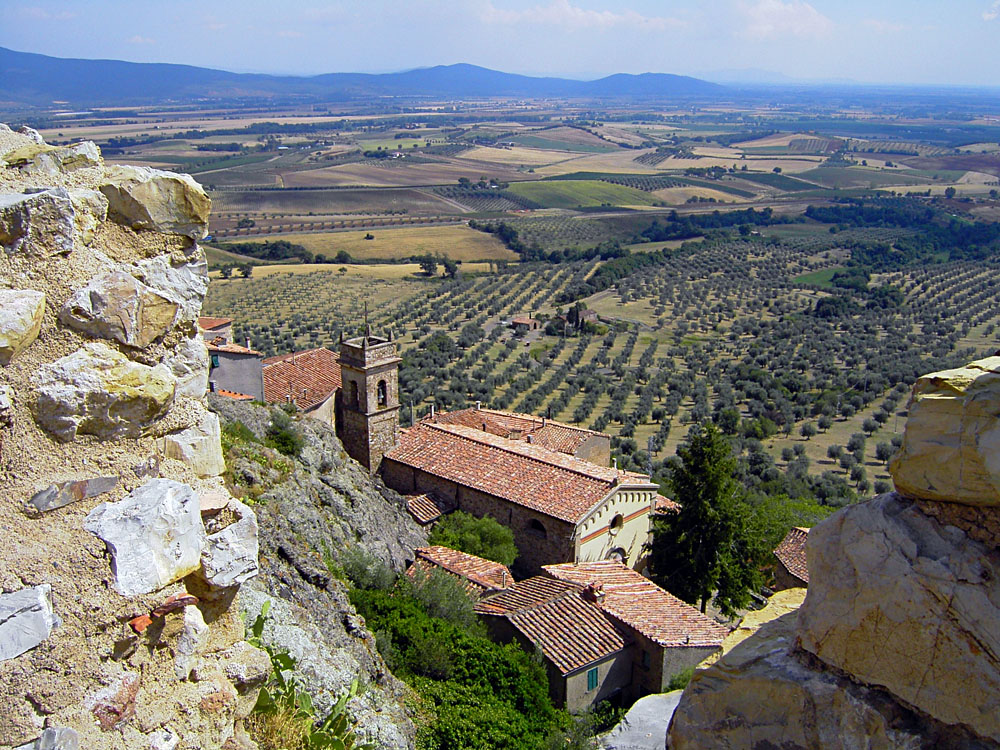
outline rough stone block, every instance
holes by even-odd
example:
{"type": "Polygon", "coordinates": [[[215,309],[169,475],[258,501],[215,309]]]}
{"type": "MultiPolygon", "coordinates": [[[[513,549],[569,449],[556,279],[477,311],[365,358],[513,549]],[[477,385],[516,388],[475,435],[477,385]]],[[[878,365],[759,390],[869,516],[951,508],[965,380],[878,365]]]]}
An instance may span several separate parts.
{"type": "Polygon", "coordinates": [[[103,162],[99,149],[94,142],[86,141],[66,146],[57,146],[35,143],[7,153],[2,157],[7,165],[17,168],[30,175],[40,177],[50,177],[84,168],[101,166],[103,162]]]}
{"type": "Polygon", "coordinates": [[[86,498],[96,497],[112,490],[118,485],[118,476],[109,476],[53,484],[32,496],[27,503],[27,509],[33,513],[42,513],[57,509],[86,498]]]}
{"type": "Polygon", "coordinates": [[[896,490],[909,497],[947,502],[981,505],[1000,505],[1000,364],[1000,357],[990,357],[956,369],[932,373],[919,378],[913,388],[902,446],[889,465],[896,490]]]}
{"type": "Polygon", "coordinates": [[[12,359],[30,346],[37,338],[40,332],[45,308],[45,294],[38,290],[0,290],[0,364],[6,366],[12,359]]]}
{"type": "Polygon", "coordinates": [[[144,167],[118,166],[108,169],[108,182],[99,188],[109,201],[109,216],[114,220],[139,230],[153,230],[184,235],[198,240],[205,235],[210,207],[210,199],[198,183],[188,175],[171,173],[144,167]]]}
{"type": "Polygon", "coordinates": [[[85,528],[105,542],[112,556],[112,568],[116,589],[126,597],[154,592],[198,569],[205,540],[197,495],[189,486],[171,480],[155,479],[138,488],[118,503],[101,503],[86,517],[85,528]]]}
{"type": "Polygon", "coordinates": [[[38,739],[14,749],[16,750],[79,750],[79,737],[76,731],[69,728],[62,727],[58,728],[46,728],[38,739]]]}
{"type": "Polygon", "coordinates": [[[68,191],[75,214],[74,220],[78,240],[85,245],[90,245],[99,226],[107,218],[108,202],[102,193],[95,190],[75,188],[68,191]]]}
{"type": "Polygon", "coordinates": [[[61,187],[28,194],[0,194],[0,243],[8,253],[24,252],[44,257],[72,252],[76,233],[74,208],[68,192],[61,187]]]}
{"type": "Polygon", "coordinates": [[[13,400],[12,391],[9,385],[3,384],[0,387],[0,428],[6,428],[13,426],[13,400]]]}
{"type": "Polygon", "coordinates": [[[80,433],[93,434],[103,439],[140,436],[147,427],[165,413],[173,401],[176,380],[164,364],[150,367],[133,362],[119,352],[100,342],[95,342],[54,362],[42,366],[33,380],[38,395],[33,407],[36,422],[60,440],[71,441],[80,433]]]}
{"type": "Polygon", "coordinates": [[[221,433],[218,416],[207,411],[194,426],[179,432],[163,437],[163,445],[164,455],[185,462],[200,477],[211,477],[221,475],[226,468],[221,446],[221,433]]]}
{"type": "Polygon", "coordinates": [[[683,694],[668,729],[667,742],[670,750],[740,750],[769,748],[787,750],[928,750],[947,747],[968,750],[985,750],[995,745],[977,739],[960,729],[948,728],[900,704],[885,692],[859,684],[820,665],[795,649],[795,613],[791,613],[764,625],[756,635],[742,643],[709,668],[696,672],[683,694]]]}
{"type": "Polygon", "coordinates": [[[1000,565],[994,547],[974,541],[954,526],[944,525],[920,511],[915,502],[892,492],[865,503],[847,507],[811,530],[807,546],[810,575],[809,593],[799,613],[800,645],[823,661],[869,684],[883,687],[913,707],[946,724],[965,724],[979,735],[1000,742],[1000,565]]]}
{"type": "Polygon", "coordinates": [[[216,533],[209,535],[202,556],[202,576],[208,584],[216,588],[226,588],[241,584],[257,575],[259,546],[257,521],[253,509],[233,498],[226,509],[236,515],[237,520],[216,533]]]}
{"type": "Polygon", "coordinates": [[[176,394],[188,396],[201,399],[207,393],[209,373],[209,361],[207,345],[200,336],[185,339],[176,346],[172,354],[168,355],[163,362],[171,371],[177,379],[176,394]]]}
{"type": "Polygon", "coordinates": [[[158,256],[138,263],[134,267],[134,274],[157,293],[177,304],[179,308],[178,321],[195,322],[200,314],[203,299],[207,291],[209,280],[207,264],[204,260],[173,265],[167,256],[158,256]]]}
{"type": "Polygon", "coordinates": [[[129,346],[145,347],[168,332],[174,324],[178,306],[129,274],[117,271],[93,280],[69,298],[60,310],[60,320],[65,324],[93,338],[112,339],[129,346]]]}
{"type": "Polygon", "coordinates": [[[51,599],[51,587],[47,584],[41,585],[4,594],[0,592],[0,661],[12,659],[34,648],[47,639],[54,627],[58,626],[59,621],[53,610],[51,599]]]}

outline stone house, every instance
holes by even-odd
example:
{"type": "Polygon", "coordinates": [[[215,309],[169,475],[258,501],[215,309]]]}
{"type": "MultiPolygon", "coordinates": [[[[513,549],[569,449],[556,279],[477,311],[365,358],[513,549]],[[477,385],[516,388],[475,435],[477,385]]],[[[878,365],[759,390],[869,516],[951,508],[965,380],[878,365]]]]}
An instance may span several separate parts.
{"type": "Polygon", "coordinates": [[[333,427],[335,420],[335,396],[342,383],[339,353],[325,348],[317,348],[304,351],[270,357],[263,360],[264,399],[267,403],[282,404],[292,404],[305,416],[317,419],[333,427]]]}
{"type": "Polygon", "coordinates": [[[515,333],[526,333],[530,331],[538,330],[540,327],[540,321],[529,316],[519,316],[513,318],[511,322],[511,326],[515,331],[515,333]]]}
{"type": "Polygon", "coordinates": [[[248,396],[257,401],[264,401],[264,386],[262,372],[262,364],[263,354],[249,347],[249,340],[246,347],[232,341],[232,318],[211,318],[199,317],[198,324],[209,353],[209,390],[235,398],[242,398],[248,396]]]}
{"type": "Polygon", "coordinates": [[[592,563],[550,565],[543,568],[545,574],[518,582],[510,589],[481,598],[474,607],[495,639],[505,642],[517,642],[529,650],[538,649],[545,661],[552,700],[576,712],[604,700],[628,704],[646,694],[664,692],[672,676],[719,651],[728,630],[618,561],[600,561],[592,563]]]}
{"type": "Polygon", "coordinates": [[[793,527],[774,551],[776,562],[774,573],[775,583],[775,590],[780,590],[799,587],[808,587],[809,579],[805,548],[808,537],[809,529],[801,527],[793,527]]]}

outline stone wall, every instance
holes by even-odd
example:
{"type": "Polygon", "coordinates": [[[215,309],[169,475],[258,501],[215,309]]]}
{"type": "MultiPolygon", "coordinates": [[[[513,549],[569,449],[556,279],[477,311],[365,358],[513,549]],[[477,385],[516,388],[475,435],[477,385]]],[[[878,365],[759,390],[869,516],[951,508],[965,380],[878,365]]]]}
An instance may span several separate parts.
{"type": "Polygon", "coordinates": [[[961,368],[923,376],[914,386],[902,448],[889,467],[898,490],[841,510],[811,530],[806,547],[810,586],[801,610],[773,621],[692,680],[681,701],[667,735],[672,749],[770,747],[817,749],[831,746],[881,748],[1000,748],[1000,491],[997,437],[1000,433],[1000,358],[994,357],[961,368]]]}
{"type": "Polygon", "coordinates": [[[241,725],[270,669],[265,655],[243,642],[243,624],[231,605],[239,585],[257,573],[257,527],[254,513],[225,491],[218,419],[205,408],[208,354],[195,326],[209,277],[198,241],[206,227],[210,200],[190,177],[143,168],[107,166],[92,142],[57,148],[46,145],[34,131],[0,128],[0,530],[0,747],[173,748],[249,748],[241,725]]]}

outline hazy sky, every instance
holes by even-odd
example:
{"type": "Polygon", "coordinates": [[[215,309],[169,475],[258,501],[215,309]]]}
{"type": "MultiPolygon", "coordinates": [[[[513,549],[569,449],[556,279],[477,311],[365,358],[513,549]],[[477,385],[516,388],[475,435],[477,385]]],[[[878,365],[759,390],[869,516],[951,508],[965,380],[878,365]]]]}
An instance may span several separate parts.
{"type": "Polygon", "coordinates": [[[1000,85],[1000,0],[563,0],[356,0],[352,3],[299,0],[0,0],[0,46],[63,57],[110,58],[144,62],[173,62],[238,71],[308,74],[326,72],[385,72],[463,61],[510,72],[592,78],[615,72],[668,72],[697,75],[719,70],[762,69],[804,79],[852,79],[863,82],[1000,85]]]}

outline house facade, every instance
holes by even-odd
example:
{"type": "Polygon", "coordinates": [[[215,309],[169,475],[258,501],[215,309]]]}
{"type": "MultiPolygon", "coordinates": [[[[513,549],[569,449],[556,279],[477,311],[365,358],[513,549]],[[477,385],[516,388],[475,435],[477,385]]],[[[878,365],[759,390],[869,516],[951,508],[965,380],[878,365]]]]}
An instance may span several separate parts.
{"type": "Polygon", "coordinates": [[[246,347],[232,341],[232,319],[221,318],[199,317],[198,325],[207,347],[209,355],[209,390],[238,399],[248,396],[257,401],[264,401],[264,386],[262,372],[262,364],[263,354],[249,347],[249,340],[246,347]]]}

